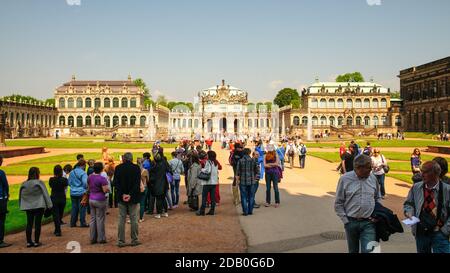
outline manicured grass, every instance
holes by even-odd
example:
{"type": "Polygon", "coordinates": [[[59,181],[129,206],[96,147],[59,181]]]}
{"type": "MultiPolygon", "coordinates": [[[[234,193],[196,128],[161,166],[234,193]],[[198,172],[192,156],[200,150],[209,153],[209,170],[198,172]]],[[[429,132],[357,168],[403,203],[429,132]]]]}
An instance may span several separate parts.
{"type": "Polygon", "coordinates": [[[413,183],[411,177],[412,179],[412,174],[401,174],[387,173],[386,176],[394,178],[407,183],[411,184],[413,183]]]}
{"type": "MultiPolygon", "coordinates": [[[[410,161],[411,155],[410,153],[394,152],[389,152],[391,151],[383,152],[381,149],[381,153],[389,160],[393,160],[410,161]]],[[[426,155],[422,154],[421,157],[421,158],[423,162],[427,161],[431,161],[435,156],[430,155],[426,155]]]]}
{"type": "MultiPolygon", "coordinates": [[[[317,157],[325,160],[329,162],[340,162],[341,160],[339,156],[338,152],[308,152],[309,155],[317,157]]],[[[390,160],[403,161],[408,164],[409,164],[411,155],[409,153],[395,152],[382,152],[382,153],[388,161],[390,160]]],[[[422,160],[423,162],[427,161],[431,161],[435,156],[427,155],[422,155],[422,160]]],[[[399,163],[404,163],[402,162],[390,162],[390,164],[399,163]]],[[[450,158],[447,158],[447,160],[450,165],[450,158]]]]}
{"type": "MultiPolygon", "coordinates": [[[[372,147],[409,147],[413,148],[417,147],[438,146],[450,146],[450,142],[445,142],[429,140],[382,140],[378,141],[376,140],[374,141],[370,141],[372,147]]],[[[336,149],[340,147],[342,141],[335,142],[320,143],[312,142],[307,142],[305,146],[312,148],[336,148],[336,149]]],[[[366,140],[357,141],[358,145],[363,149],[366,145],[366,140]]],[[[350,142],[348,139],[344,141],[348,146],[350,142]]]]}
{"type": "Polygon", "coordinates": [[[432,133],[418,132],[405,132],[405,138],[416,138],[431,139],[436,135],[432,133]]]}
{"type": "Polygon", "coordinates": [[[340,159],[339,153],[335,152],[331,153],[332,152],[308,152],[308,155],[310,155],[327,161],[332,163],[336,163],[341,162],[341,157],[340,159]]]}
{"type": "MultiPolygon", "coordinates": [[[[125,149],[142,149],[146,148],[151,149],[154,143],[133,143],[111,142],[104,142],[100,140],[72,140],[74,139],[52,140],[45,139],[43,140],[6,140],[6,146],[9,147],[32,146],[38,146],[48,148],[96,148],[100,149],[103,147],[125,149]]],[[[166,148],[172,148],[176,147],[176,144],[161,144],[161,147],[166,148]]]]}
{"type": "MultiPolygon", "coordinates": [[[[24,230],[26,227],[26,212],[20,210],[19,205],[19,199],[20,183],[15,185],[10,185],[10,200],[8,203],[8,207],[9,213],[7,214],[5,227],[6,229],[6,233],[16,232],[24,230]]],[[[69,213],[71,209],[71,201],[68,197],[65,209],[65,213],[69,213]]],[[[52,217],[42,219],[43,223],[47,223],[52,222],[52,217]]],[[[48,189],[50,195],[50,190],[47,182],[45,183],[48,189]]],[[[69,195],[69,189],[68,192],[69,195]]],[[[25,243],[25,237],[24,240],[25,243]]]]}

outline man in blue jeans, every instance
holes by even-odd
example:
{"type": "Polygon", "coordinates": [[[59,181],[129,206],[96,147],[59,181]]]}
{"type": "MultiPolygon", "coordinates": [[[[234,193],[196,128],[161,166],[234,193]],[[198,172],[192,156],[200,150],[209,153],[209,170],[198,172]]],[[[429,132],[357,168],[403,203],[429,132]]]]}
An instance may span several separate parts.
{"type": "Polygon", "coordinates": [[[239,185],[240,190],[241,194],[241,202],[244,216],[251,215],[253,214],[254,203],[255,199],[255,195],[257,188],[257,181],[256,177],[259,171],[258,167],[258,163],[250,157],[251,150],[246,147],[243,151],[244,156],[237,162],[236,173],[236,180],[239,185]]]}
{"type": "Polygon", "coordinates": [[[412,227],[412,232],[415,237],[417,250],[418,253],[450,253],[450,245],[449,241],[450,225],[449,213],[450,199],[450,185],[441,182],[439,177],[441,172],[441,168],[437,162],[432,161],[423,163],[421,170],[422,172],[423,181],[413,185],[404,204],[404,213],[407,218],[411,218],[414,216],[420,219],[420,222],[412,227]]]}
{"type": "Polygon", "coordinates": [[[369,247],[371,243],[376,241],[376,230],[374,222],[371,216],[374,210],[376,202],[379,202],[380,198],[378,193],[377,180],[375,176],[371,173],[371,158],[365,155],[360,155],[354,159],[354,171],[348,172],[341,176],[336,191],[335,210],[338,217],[340,217],[344,225],[346,233],[349,253],[369,253],[373,250],[369,247]]]}
{"type": "Polygon", "coordinates": [[[85,171],[86,167],[86,162],[84,159],[80,159],[70,174],[68,180],[70,188],[70,194],[72,203],[71,218],[70,226],[75,227],[78,220],[78,213],[80,217],[80,227],[90,227],[86,222],[86,215],[87,207],[81,206],[81,202],[83,195],[87,189],[87,181],[88,177],[85,171]]]}

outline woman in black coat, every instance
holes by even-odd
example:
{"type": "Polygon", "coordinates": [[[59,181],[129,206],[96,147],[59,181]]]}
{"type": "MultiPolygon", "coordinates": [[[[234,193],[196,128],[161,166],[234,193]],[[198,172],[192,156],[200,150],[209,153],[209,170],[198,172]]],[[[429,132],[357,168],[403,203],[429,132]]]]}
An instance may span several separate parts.
{"type": "Polygon", "coordinates": [[[150,170],[149,177],[150,177],[149,184],[151,193],[156,199],[156,203],[157,213],[154,218],[168,217],[167,209],[167,204],[165,201],[166,194],[168,190],[168,182],[166,174],[167,172],[171,173],[171,170],[167,161],[163,153],[163,148],[159,148],[153,155],[154,161],[150,170]]]}

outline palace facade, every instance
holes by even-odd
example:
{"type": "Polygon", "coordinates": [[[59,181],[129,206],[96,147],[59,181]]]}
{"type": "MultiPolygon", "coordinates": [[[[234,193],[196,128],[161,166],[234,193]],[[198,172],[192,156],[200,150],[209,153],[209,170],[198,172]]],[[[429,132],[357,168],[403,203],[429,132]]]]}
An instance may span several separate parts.
{"type": "Polygon", "coordinates": [[[281,122],[280,133],[308,137],[308,125],[311,124],[311,133],[314,135],[324,134],[345,135],[376,135],[380,133],[395,133],[402,128],[402,119],[400,114],[401,108],[401,100],[392,100],[390,97],[390,90],[385,88],[380,85],[373,82],[350,82],[346,83],[334,82],[321,82],[317,81],[302,92],[301,97],[302,105],[300,109],[293,109],[291,105],[280,109],[280,118],[281,122]]]}
{"type": "Polygon", "coordinates": [[[433,133],[448,132],[448,127],[450,119],[450,57],[445,58],[422,65],[402,70],[399,75],[400,81],[400,88],[401,96],[404,102],[404,106],[405,126],[408,131],[420,131],[433,133]]]}

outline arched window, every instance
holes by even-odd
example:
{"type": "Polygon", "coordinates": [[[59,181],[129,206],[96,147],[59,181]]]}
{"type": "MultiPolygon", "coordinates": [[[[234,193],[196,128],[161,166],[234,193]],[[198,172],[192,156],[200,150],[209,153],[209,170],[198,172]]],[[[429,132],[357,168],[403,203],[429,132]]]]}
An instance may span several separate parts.
{"type": "Polygon", "coordinates": [[[68,101],[68,108],[74,108],[74,99],[73,98],[69,98],[68,101]]]}
{"type": "Polygon", "coordinates": [[[357,116],[356,119],[356,126],[361,126],[362,124],[362,118],[359,116],[357,116]]]}
{"type": "Polygon", "coordinates": [[[77,127],[83,127],[83,117],[81,116],[77,116],[77,127]]]}
{"type": "Polygon", "coordinates": [[[192,119],[189,119],[188,122],[188,128],[192,128],[192,119]]]}
{"type": "Polygon", "coordinates": [[[69,116],[68,119],[68,123],[69,127],[74,127],[74,117],[73,116],[69,116]]]}
{"type": "Polygon", "coordinates": [[[248,119],[248,127],[251,128],[252,128],[252,119],[248,119]]]}
{"type": "Polygon", "coordinates": [[[113,127],[120,125],[119,124],[119,117],[118,116],[114,116],[113,119],[113,127]]]}
{"type": "Polygon", "coordinates": [[[335,126],[335,121],[336,123],[335,119],[336,118],[332,116],[329,118],[329,122],[331,126],[335,126]]]}
{"type": "Polygon", "coordinates": [[[122,116],[121,121],[121,125],[123,126],[127,126],[128,122],[128,120],[127,116],[122,116]]]}
{"type": "Polygon", "coordinates": [[[364,99],[363,106],[363,107],[367,109],[368,108],[370,108],[370,100],[368,99],[364,99]]]}
{"type": "Polygon", "coordinates": [[[197,128],[199,127],[199,123],[198,119],[195,119],[194,122],[194,127],[197,128]]]}
{"type": "Polygon", "coordinates": [[[381,124],[384,125],[388,125],[387,118],[386,116],[382,116],[381,119],[381,124]]]}
{"type": "Polygon", "coordinates": [[[351,126],[353,126],[353,117],[349,116],[348,115],[346,125],[351,126]]]}
{"type": "Polygon", "coordinates": [[[59,119],[59,125],[61,126],[65,126],[65,117],[64,116],[60,116],[59,119]]]}
{"type": "Polygon", "coordinates": [[[318,100],[316,98],[312,98],[314,99],[311,99],[311,104],[310,108],[318,108],[318,100]]]}
{"type": "Polygon", "coordinates": [[[183,119],[182,127],[185,128],[187,127],[187,123],[186,119],[183,119]]]}
{"type": "Polygon", "coordinates": [[[327,108],[327,104],[326,99],[324,99],[324,98],[320,100],[320,108],[327,108]]]}
{"type": "Polygon", "coordinates": [[[318,124],[318,117],[316,116],[315,115],[312,119],[312,124],[313,126],[317,126],[318,124]]]}
{"type": "Polygon", "coordinates": [[[322,125],[327,125],[327,118],[324,116],[323,115],[320,119],[320,125],[321,125],[324,126],[322,125]]]}
{"type": "Polygon", "coordinates": [[[373,108],[379,108],[379,103],[378,99],[373,99],[372,104],[373,104],[373,108]]]}
{"type": "Polygon", "coordinates": [[[374,126],[378,126],[379,124],[379,118],[376,116],[373,117],[373,122],[374,126]]]}
{"type": "Polygon", "coordinates": [[[119,99],[118,98],[114,98],[113,101],[113,108],[118,108],[119,106],[119,99]]]}
{"type": "Polygon", "coordinates": [[[85,120],[85,125],[87,126],[91,126],[91,117],[89,116],[87,116],[85,120]]]}
{"type": "Polygon", "coordinates": [[[141,116],[140,119],[140,126],[143,127],[145,126],[146,121],[146,117],[145,116],[141,116]]]}
{"type": "Polygon", "coordinates": [[[401,116],[396,116],[395,118],[395,122],[396,124],[394,125],[398,126],[402,126],[402,121],[401,116]]]}
{"type": "Polygon", "coordinates": [[[131,98],[130,103],[130,107],[133,108],[137,107],[136,98],[131,98]]]}
{"type": "Polygon", "coordinates": [[[347,99],[346,104],[348,109],[354,108],[353,107],[353,101],[351,99],[347,99]]]}
{"type": "Polygon", "coordinates": [[[60,98],[59,101],[59,108],[65,108],[65,99],[64,98],[60,98]]]}
{"type": "Polygon", "coordinates": [[[111,106],[111,102],[110,98],[105,98],[104,101],[104,107],[106,108],[110,108],[111,106]]]}
{"type": "Polygon", "coordinates": [[[91,108],[91,101],[92,103],[91,98],[86,98],[85,101],[85,107],[87,108],[91,108]]]}
{"type": "Polygon", "coordinates": [[[387,108],[387,100],[383,98],[382,100],[381,98],[381,108],[387,108]]]}
{"type": "Polygon", "coordinates": [[[337,108],[344,108],[344,104],[342,99],[338,99],[337,102],[337,108]]]}
{"type": "Polygon", "coordinates": [[[299,126],[300,124],[300,118],[297,116],[295,116],[293,121],[294,125],[295,126],[299,126]]]}
{"type": "Polygon", "coordinates": [[[308,124],[308,117],[304,116],[302,118],[302,125],[305,126],[308,124]]]}
{"type": "Polygon", "coordinates": [[[77,98],[76,105],[77,108],[83,108],[83,102],[82,98],[77,98]]]}
{"type": "Polygon", "coordinates": [[[100,98],[95,98],[94,103],[94,107],[96,108],[100,108],[101,106],[101,102],[100,98]]]}
{"type": "Polygon", "coordinates": [[[336,106],[335,100],[334,99],[330,99],[328,103],[328,108],[335,108],[336,106]]]}
{"type": "Polygon", "coordinates": [[[131,126],[135,126],[136,124],[136,117],[135,116],[131,116],[130,119],[130,124],[131,126]]]}
{"type": "Polygon", "coordinates": [[[100,116],[96,115],[98,116],[95,116],[95,126],[100,126],[101,124],[101,120],[100,116]]]}
{"type": "Polygon", "coordinates": [[[355,104],[355,108],[361,108],[362,107],[362,103],[361,99],[356,99],[355,104]]]}
{"type": "Polygon", "coordinates": [[[369,127],[370,125],[370,117],[366,116],[365,118],[364,116],[364,126],[369,127]]]}
{"type": "Polygon", "coordinates": [[[127,98],[122,98],[121,103],[121,107],[123,108],[127,108],[128,106],[128,102],[127,98]]]}
{"type": "Polygon", "coordinates": [[[105,127],[109,128],[110,126],[111,128],[111,121],[110,116],[105,116],[104,119],[104,123],[105,127]]]}

